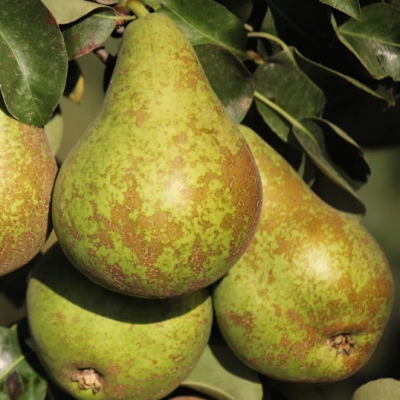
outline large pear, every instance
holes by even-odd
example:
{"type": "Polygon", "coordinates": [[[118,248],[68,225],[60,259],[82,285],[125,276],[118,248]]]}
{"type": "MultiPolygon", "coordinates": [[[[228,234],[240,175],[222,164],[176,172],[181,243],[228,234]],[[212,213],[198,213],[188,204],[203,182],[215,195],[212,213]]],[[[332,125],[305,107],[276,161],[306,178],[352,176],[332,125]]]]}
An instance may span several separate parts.
{"type": "Polygon", "coordinates": [[[74,265],[96,283],[113,290],[130,295],[153,298],[163,298],[180,295],[205,287],[224,275],[240,258],[254,234],[261,213],[262,189],[258,170],[248,145],[212,89],[192,47],[179,28],[168,17],[155,13],[133,22],[126,29],[115,69],[100,114],[65,160],[56,183],[53,204],[53,223],[61,246],[74,265]]]}
{"type": "Polygon", "coordinates": [[[39,358],[52,380],[76,399],[115,400],[157,400],[171,392],[185,379],[199,359],[208,341],[212,322],[212,306],[209,290],[205,289],[172,299],[143,299],[119,294],[103,288],[89,280],[70,264],[59,246],[55,245],[44,257],[34,271],[28,287],[27,304],[29,324],[34,346],[39,358]]]}
{"type": "Polygon", "coordinates": [[[250,129],[243,127],[243,132],[254,154],[262,178],[264,195],[262,215],[256,234],[244,256],[214,288],[213,297],[217,320],[223,335],[231,348],[241,360],[256,371],[279,380],[303,382],[329,382],[344,379],[353,374],[365,364],[375,349],[390,315],[393,298],[393,284],[390,270],[382,250],[367,231],[351,217],[329,206],[316,196],[286,161],[250,129]]]}
{"type": "Polygon", "coordinates": [[[0,277],[20,267],[30,261],[39,251],[46,239],[49,225],[50,199],[57,170],[57,166],[53,156],[44,130],[23,124],[10,116],[5,111],[5,106],[2,99],[0,99],[0,277]]]}

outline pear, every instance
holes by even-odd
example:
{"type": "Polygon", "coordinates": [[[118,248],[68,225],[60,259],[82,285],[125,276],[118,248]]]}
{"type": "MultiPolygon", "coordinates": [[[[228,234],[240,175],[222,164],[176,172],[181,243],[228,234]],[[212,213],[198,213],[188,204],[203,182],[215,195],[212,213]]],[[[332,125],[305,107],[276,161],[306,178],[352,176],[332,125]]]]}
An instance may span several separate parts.
{"type": "Polygon", "coordinates": [[[261,220],[255,236],[243,257],[213,289],[213,298],[216,316],[221,331],[229,346],[242,361],[258,372],[278,380],[298,382],[330,382],[345,379],[361,368],[371,356],[382,334],[391,312],[394,291],[391,272],[384,254],[372,237],[354,218],[331,207],[318,198],[286,161],[249,128],[242,127],[242,131],[254,154],[263,181],[263,206],[261,220]]]}
{"type": "Polygon", "coordinates": [[[39,251],[46,240],[49,224],[50,199],[57,170],[57,166],[53,156],[44,130],[23,124],[10,116],[5,110],[5,106],[2,99],[0,99],[0,277],[16,269],[29,262],[39,251]]]}
{"type": "Polygon", "coordinates": [[[207,288],[179,297],[163,300],[138,298],[124,295],[105,289],[94,283],[74,268],[57,243],[44,256],[34,271],[28,286],[27,301],[28,320],[34,347],[42,364],[55,383],[76,399],[119,400],[156,400],[172,392],[186,377],[199,359],[208,341],[212,323],[212,311],[211,296],[207,288]]]}
{"type": "Polygon", "coordinates": [[[190,43],[173,21],[166,16],[154,13],[133,22],[126,29],[115,69],[100,113],[66,158],[56,182],[53,203],[53,222],[58,239],[66,255],[79,270],[95,282],[107,288],[124,294],[150,298],[167,298],[191,292],[209,285],[225,274],[243,254],[255,232],[261,212],[262,196],[261,180],[252,154],[245,140],[213,91],[190,43]]]}

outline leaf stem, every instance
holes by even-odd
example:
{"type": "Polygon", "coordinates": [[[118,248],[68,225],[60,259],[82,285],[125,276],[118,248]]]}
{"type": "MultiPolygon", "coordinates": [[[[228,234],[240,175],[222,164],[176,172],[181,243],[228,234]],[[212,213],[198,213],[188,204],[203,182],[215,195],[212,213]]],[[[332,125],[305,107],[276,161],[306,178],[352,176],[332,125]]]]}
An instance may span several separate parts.
{"type": "Polygon", "coordinates": [[[283,117],[295,127],[301,130],[306,133],[309,138],[316,143],[318,143],[317,142],[313,136],[307,130],[303,125],[294,118],[275,103],[257,91],[256,90],[254,96],[276,112],[283,117]]]}
{"type": "Polygon", "coordinates": [[[113,20],[122,21],[129,21],[137,19],[137,17],[135,16],[109,16],[98,14],[93,14],[98,18],[109,19],[113,20]]]}
{"type": "Polygon", "coordinates": [[[282,40],[275,36],[264,32],[250,32],[246,35],[249,37],[265,39],[272,41],[276,43],[281,46],[288,56],[292,61],[296,61],[295,60],[293,56],[292,53],[286,43],[282,41],[282,40]]]}
{"type": "Polygon", "coordinates": [[[130,10],[139,18],[141,18],[146,16],[149,14],[150,14],[148,10],[146,8],[140,1],[141,0],[126,0],[126,7],[130,10]]]}

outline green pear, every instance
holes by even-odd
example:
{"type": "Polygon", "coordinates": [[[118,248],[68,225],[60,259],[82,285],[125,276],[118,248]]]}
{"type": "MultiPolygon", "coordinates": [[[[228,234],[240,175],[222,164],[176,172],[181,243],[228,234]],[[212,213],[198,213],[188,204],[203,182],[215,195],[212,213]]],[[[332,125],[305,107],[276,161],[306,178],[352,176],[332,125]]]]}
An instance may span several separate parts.
{"type": "Polygon", "coordinates": [[[0,98],[0,277],[16,269],[29,262],[39,251],[46,240],[49,224],[50,199],[57,170],[57,166],[53,156],[44,130],[23,124],[10,116],[4,110],[5,105],[0,98]]]}
{"type": "Polygon", "coordinates": [[[263,181],[263,206],[261,220],[255,236],[243,257],[218,284],[214,285],[213,298],[217,321],[224,337],[231,348],[240,359],[253,369],[274,379],[297,382],[328,382],[342,380],[353,374],[364,365],[372,354],[382,334],[391,312],[394,291],[391,272],[384,254],[378,245],[364,227],[348,215],[329,206],[316,196],[286,161],[249,128],[242,127],[242,131],[254,154],[263,181]]]}
{"type": "Polygon", "coordinates": [[[126,29],[115,69],[100,114],[67,157],[57,178],[53,202],[53,222],[58,239],[66,255],[79,270],[97,283],[109,289],[130,295],[152,298],[164,298],[180,295],[208,286],[226,273],[242,255],[254,234],[261,213],[262,195],[261,180],[252,154],[245,140],[212,89],[192,47],[179,28],[168,17],[154,13],[131,23],[126,29]]]}
{"type": "Polygon", "coordinates": [[[27,301],[28,319],[34,347],[42,364],[55,383],[76,399],[119,400],[154,400],[159,399],[171,392],[186,378],[200,357],[208,341],[212,323],[212,310],[211,297],[207,288],[182,296],[170,299],[144,299],[120,294],[103,288],[82,275],[67,259],[57,243],[43,258],[34,271],[28,286],[27,301]]]}

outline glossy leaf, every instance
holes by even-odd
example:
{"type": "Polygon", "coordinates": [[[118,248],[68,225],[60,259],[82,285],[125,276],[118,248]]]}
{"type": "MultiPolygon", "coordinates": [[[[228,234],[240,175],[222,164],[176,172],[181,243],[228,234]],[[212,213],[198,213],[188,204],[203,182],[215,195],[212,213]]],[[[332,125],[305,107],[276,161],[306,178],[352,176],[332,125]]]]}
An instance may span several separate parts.
{"type": "Polygon", "coordinates": [[[361,20],[361,12],[360,5],[358,0],[320,0],[321,2],[341,11],[356,19],[361,20]]]}
{"type": "Polygon", "coordinates": [[[239,18],[240,18],[242,22],[246,22],[250,16],[253,9],[253,4],[252,0],[217,0],[217,2],[229,9],[229,10],[239,18]]]}
{"type": "Polygon", "coordinates": [[[302,71],[297,65],[293,57],[292,49],[286,47],[283,51],[268,59],[266,63],[258,68],[255,73],[256,87],[257,93],[274,104],[281,112],[276,112],[271,106],[261,99],[260,96],[256,96],[256,102],[258,110],[266,122],[282,140],[287,141],[288,136],[291,128],[291,124],[287,119],[286,115],[296,120],[306,117],[321,115],[325,104],[325,99],[323,93],[302,71]]]}
{"type": "Polygon", "coordinates": [[[352,400],[398,400],[400,397],[400,381],[393,379],[389,378],[385,378],[369,382],[357,389],[352,398],[352,400]]]}
{"type": "MultiPolygon", "coordinates": [[[[352,196],[352,200],[355,202],[354,211],[363,215],[366,211],[365,207],[348,181],[353,182],[355,187],[355,179],[350,178],[348,174],[339,165],[334,163],[332,160],[327,147],[327,142],[332,135],[341,137],[348,145],[351,141],[340,129],[327,121],[320,119],[305,118],[299,121],[299,123],[293,125],[293,132],[296,138],[308,155],[323,174],[329,178],[333,182],[352,196]]],[[[365,181],[369,175],[369,168],[358,146],[354,142],[353,147],[353,151],[348,153],[353,155],[351,167],[357,162],[360,169],[365,181]]]]}
{"type": "Polygon", "coordinates": [[[182,384],[182,386],[188,387],[211,397],[216,400],[262,400],[263,396],[262,386],[257,373],[251,370],[235,357],[227,346],[213,344],[207,346],[201,358],[191,373],[182,384]]]}
{"type": "Polygon", "coordinates": [[[351,18],[338,28],[333,18],[332,21],[334,27],[340,40],[354,53],[362,64],[375,79],[382,79],[388,76],[400,82],[400,9],[392,5],[383,3],[373,3],[362,8],[363,18],[362,23],[351,18]]]}
{"type": "Polygon", "coordinates": [[[78,22],[73,24],[67,25],[63,28],[63,34],[67,50],[68,56],[70,60],[80,57],[90,52],[104,43],[109,36],[110,36],[116,25],[116,20],[109,18],[115,16],[115,12],[113,11],[103,10],[98,12],[92,13],[78,22]]]}
{"type": "Polygon", "coordinates": [[[211,44],[206,44],[202,45],[198,45],[194,47],[212,87],[224,105],[230,116],[236,123],[240,123],[245,116],[249,109],[253,100],[254,92],[254,81],[252,76],[241,62],[231,53],[223,47],[211,44]]]}
{"type": "Polygon", "coordinates": [[[16,118],[29,125],[42,126],[50,120],[51,116],[63,93],[67,72],[67,55],[62,35],[53,17],[40,0],[26,0],[22,2],[16,2],[12,0],[2,0],[0,11],[0,85],[4,100],[10,113],[16,118]]]}
{"type": "MultiPolygon", "coordinates": [[[[211,0],[156,0],[156,3],[161,6],[158,12],[168,15],[182,30],[193,45],[208,44],[217,44],[226,48],[241,59],[246,57],[246,51],[247,33],[241,21],[223,6],[211,0]]],[[[154,0],[150,1],[146,0],[147,5],[154,6],[154,0]]]]}
{"type": "Polygon", "coordinates": [[[54,16],[58,24],[68,24],[72,22],[76,21],[86,15],[94,11],[105,10],[111,10],[110,8],[103,5],[90,2],[83,0],[41,0],[54,16]]]}
{"type": "Polygon", "coordinates": [[[0,400],[44,400],[47,389],[47,383],[37,372],[32,366],[32,362],[35,356],[32,350],[28,349],[22,349],[18,337],[17,328],[9,329],[0,327],[0,400]]]}

